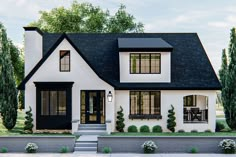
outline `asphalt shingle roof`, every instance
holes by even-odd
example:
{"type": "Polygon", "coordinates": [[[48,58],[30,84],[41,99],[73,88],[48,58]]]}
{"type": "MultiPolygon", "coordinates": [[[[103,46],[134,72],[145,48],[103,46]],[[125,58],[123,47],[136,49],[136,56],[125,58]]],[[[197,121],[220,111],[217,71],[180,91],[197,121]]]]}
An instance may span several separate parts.
{"type": "MultiPolygon", "coordinates": [[[[108,33],[104,34],[92,33],[78,33],[56,34],[43,33],[43,44],[44,60],[49,57],[51,52],[59,43],[60,38],[66,38],[79,52],[79,53],[100,78],[115,87],[115,89],[179,89],[187,89],[217,90],[221,88],[220,84],[203,47],[197,34],[195,33],[125,33],[108,33]],[[171,55],[171,83],[121,83],[119,76],[119,55],[118,38],[162,38],[166,42],[173,47],[171,55]]],[[[22,88],[31,76],[27,76],[29,77],[23,81],[19,88],[22,88]]],[[[37,68],[32,70],[33,72],[28,75],[33,75],[37,68]]],[[[43,64],[43,62],[39,64],[43,64]]]]}

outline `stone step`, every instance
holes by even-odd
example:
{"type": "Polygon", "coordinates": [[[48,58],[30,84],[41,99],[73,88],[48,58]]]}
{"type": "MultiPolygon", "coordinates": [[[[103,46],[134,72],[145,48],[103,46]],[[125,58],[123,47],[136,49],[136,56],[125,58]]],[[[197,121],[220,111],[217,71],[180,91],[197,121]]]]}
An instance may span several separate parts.
{"type": "Polygon", "coordinates": [[[74,147],[74,151],[97,151],[97,147],[74,147]]]}
{"type": "Polygon", "coordinates": [[[79,127],[106,127],[106,124],[79,124],[79,127]]]}
{"type": "Polygon", "coordinates": [[[93,154],[97,154],[97,151],[75,151],[72,153],[80,156],[80,154],[90,154],[88,155],[93,154]]]}
{"type": "Polygon", "coordinates": [[[97,142],[76,142],[75,145],[75,147],[97,147],[97,142]]]}
{"type": "Polygon", "coordinates": [[[78,130],[106,130],[106,127],[102,127],[104,126],[100,127],[88,126],[84,127],[83,125],[83,127],[79,127],[78,130]]]}
{"type": "Polygon", "coordinates": [[[78,131],[77,131],[73,134],[76,135],[107,135],[107,132],[104,130],[80,130],[78,131]]]}

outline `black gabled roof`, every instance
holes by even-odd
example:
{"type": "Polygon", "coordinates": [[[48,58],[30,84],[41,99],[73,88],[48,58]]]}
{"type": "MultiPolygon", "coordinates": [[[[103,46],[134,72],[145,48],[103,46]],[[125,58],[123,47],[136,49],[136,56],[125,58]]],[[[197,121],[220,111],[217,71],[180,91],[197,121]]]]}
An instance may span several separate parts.
{"type": "Polygon", "coordinates": [[[99,77],[111,85],[116,89],[164,89],[185,89],[217,90],[221,88],[220,84],[203,47],[196,33],[108,33],[104,34],[94,33],[78,33],[56,34],[43,33],[43,45],[44,57],[39,62],[20,84],[19,89],[23,89],[26,83],[60,43],[65,37],[99,77]],[[119,55],[118,38],[161,38],[173,47],[173,50],[171,54],[171,83],[120,83],[119,78],[119,55]]]}
{"type": "Polygon", "coordinates": [[[118,38],[118,44],[119,52],[136,51],[168,51],[168,52],[172,51],[173,47],[171,45],[161,38],[118,38]]]}

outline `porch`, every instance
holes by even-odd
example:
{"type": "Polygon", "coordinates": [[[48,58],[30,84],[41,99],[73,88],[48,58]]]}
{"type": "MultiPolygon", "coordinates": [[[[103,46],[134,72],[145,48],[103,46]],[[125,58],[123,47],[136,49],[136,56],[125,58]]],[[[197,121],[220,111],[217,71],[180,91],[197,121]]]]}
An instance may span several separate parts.
{"type": "Polygon", "coordinates": [[[184,123],[208,123],[208,98],[207,96],[199,95],[187,95],[189,96],[184,96],[183,101],[183,119],[184,123]]]}

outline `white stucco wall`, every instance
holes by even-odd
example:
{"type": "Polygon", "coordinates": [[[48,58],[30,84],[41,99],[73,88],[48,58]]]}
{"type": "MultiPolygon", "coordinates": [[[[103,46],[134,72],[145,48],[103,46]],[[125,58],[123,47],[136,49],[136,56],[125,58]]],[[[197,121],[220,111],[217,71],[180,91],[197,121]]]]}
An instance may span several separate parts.
{"type": "Polygon", "coordinates": [[[120,91],[115,91],[116,95],[116,101],[115,103],[116,107],[116,111],[118,111],[120,106],[122,106],[124,110],[125,125],[125,130],[127,131],[128,126],[132,125],[136,125],[138,128],[143,125],[148,125],[151,129],[154,125],[158,125],[162,126],[164,132],[169,130],[166,128],[167,124],[167,119],[168,111],[170,108],[171,103],[175,108],[176,118],[177,127],[176,125],[176,131],[183,129],[187,132],[189,132],[194,129],[198,130],[200,132],[210,129],[215,132],[215,122],[216,118],[215,111],[216,91],[204,90],[171,90],[165,90],[161,91],[161,111],[162,119],[158,120],[155,119],[145,120],[136,119],[132,120],[128,118],[130,109],[129,104],[130,99],[129,98],[129,91],[127,90],[118,90],[120,91]],[[183,97],[187,95],[201,95],[208,96],[208,122],[207,124],[203,123],[183,123],[183,97]]]}
{"type": "Polygon", "coordinates": [[[39,61],[42,57],[42,36],[36,31],[25,31],[25,77],[39,61]]]}
{"type": "MultiPolygon", "coordinates": [[[[161,73],[159,74],[130,74],[130,53],[135,53],[133,52],[121,52],[119,53],[120,69],[120,82],[171,82],[171,52],[151,52],[154,53],[160,53],[161,55],[161,73]]],[[[149,52],[140,52],[143,53],[151,53],[149,52]]]]}
{"type": "MultiPolygon", "coordinates": [[[[76,51],[69,43],[65,38],[62,42],[54,51],[45,62],[38,70],[28,82],[27,82],[25,90],[25,106],[27,110],[30,105],[32,107],[32,111],[34,120],[34,126],[37,126],[35,121],[36,117],[36,88],[34,82],[59,82],[74,81],[72,89],[72,120],[76,119],[80,119],[80,90],[106,90],[106,96],[110,90],[114,96],[114,88],[99,78],[96,74],[82,58],[76,51]],[[59,50],[70,50],[71,54],[71,72],[59,72],[59,50]]],[[[113,97],[113,102],[106,102],[106,120],[111,120],[113,125],[115,117],[114,108],[115,97],[113,97]]],[[[72,131],[76,131],[78,128],[72,128],[72,131]]],[[[111,129],[114,130],[114,124],[111,129]]]]}

